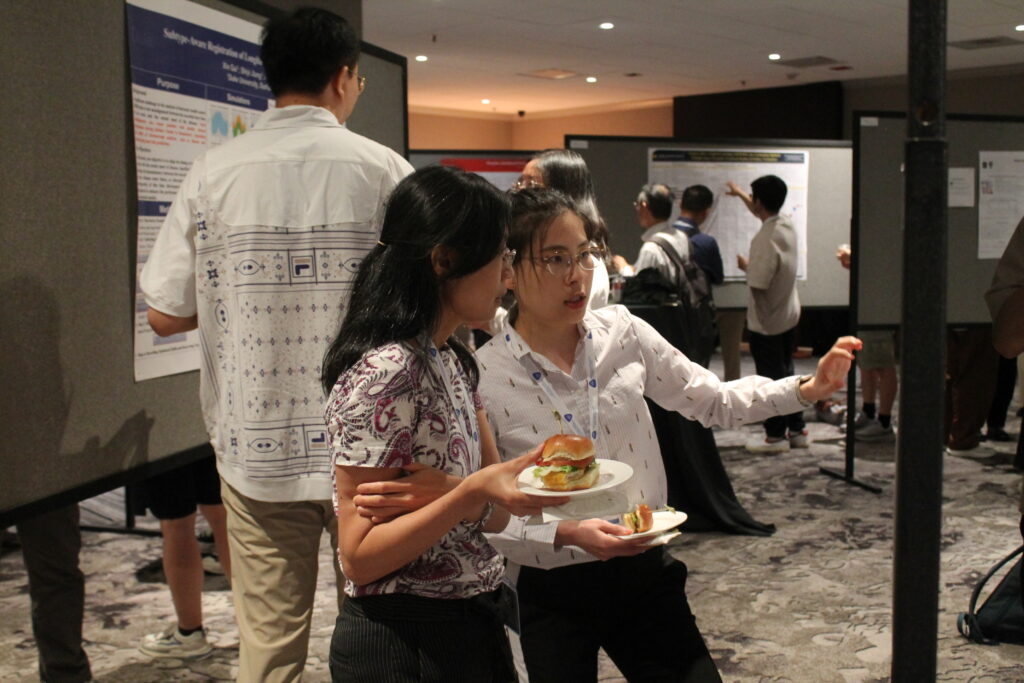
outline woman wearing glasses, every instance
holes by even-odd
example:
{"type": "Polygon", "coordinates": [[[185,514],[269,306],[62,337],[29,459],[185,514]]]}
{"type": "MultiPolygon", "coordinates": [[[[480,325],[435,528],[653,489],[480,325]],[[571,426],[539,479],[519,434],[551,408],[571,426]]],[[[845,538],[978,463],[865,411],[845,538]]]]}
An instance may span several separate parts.
{"type": "Polygon", "coordinates": [[[476,389],[479,370],[471,354],[452,335],[457,325],[494,315],[514,253],[505,247],[508,198],[480,177],[450,168],[432,167],[411,174],[394,189],[384,216],[380,242],[361,263],[345,318],[324,359],[323,384],[329,395],[325,414],[334,466],[339,537],[339,558],[346,577],[345,601],[332,638],[330,664],[334,681],[515,681],[509,648],[502,625],[502,560],[482,534],[504,528],[510,513],[531,514],[568,499],[535,498],[518,491],[514,478],[535,460],[538,450],[501,464],[476,389]],[[399,478],[434,481],[445,493],[414,511],[388,521],[359,517],[353,503],[357,485],[399,478]]]}
{"type": "Polygon", "coordinates": [[[576,151],[560,149],[549,149],[537,154],[527,163],[513,190],[542,187],[556,190],[569,197],[583,214],[587,216],[594,228],[594,241],[599,250],[599,257],[593,270],[592,285],[588,301],[588,308],[600,308],[608,304],[610,284],[605,254],[608,250],[609,233],[605,223],[598,210],[592,178],[584,159],[576,151]]]}
{"type": "MultiPolygon", "coordinates": [[[[568,198],[552,191],[526,189],[514,194],[508,246],[517,250],[510,285],[517,300],[501,330],[477,353],[482,375],[480,388],[502,457],[507,460],[555,430],[553,411],[564,417],[564,428],[595,439],[597,457],[625,461],[635,472],[624,488],[631,505],[643,502],[655,509],[666,505],[667,485],[658,443],[644,397],[707,425],[736,425],[798,410],[841,387],[859,340],[843,337],[821,361],[814,377],[778,380],[750,377],[727,383],[685,357],[648,325],[619,305],[589,311],[585,305],[600,258],[591,219],[568,198]]],[[[628,680],[720,681],[685,596],[686,567],[658,547],[645,546],[646,539],[628,539],[628,528],[600,519],[534,525],[515,517],[501,533],[490,537],[492,544],[510,560],[507,569],[519,592],[522,650],[531,683],[596,680],[598,647],[603,647],[628,680]]]]}

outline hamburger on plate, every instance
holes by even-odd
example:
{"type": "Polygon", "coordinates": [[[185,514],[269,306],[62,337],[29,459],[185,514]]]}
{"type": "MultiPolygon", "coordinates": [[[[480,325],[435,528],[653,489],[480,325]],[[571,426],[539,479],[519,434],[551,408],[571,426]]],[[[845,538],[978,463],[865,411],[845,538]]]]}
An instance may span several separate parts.
{"type": "Polygon", "coordinates": [[[556,491],[572,491],[592,488],[599,478],[599,465],[595,459],[595,449],[592,440],[584,436],[560,434],[547,439],[533,471],[533,476],[541,482],[539,488],[556,491]]]}

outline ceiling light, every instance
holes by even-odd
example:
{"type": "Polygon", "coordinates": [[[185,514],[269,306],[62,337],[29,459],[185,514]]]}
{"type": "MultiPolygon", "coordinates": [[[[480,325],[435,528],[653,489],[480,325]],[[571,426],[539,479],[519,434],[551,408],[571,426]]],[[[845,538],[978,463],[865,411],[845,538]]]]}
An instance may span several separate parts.
{"type": "Polygon", "coordinates": [[[781,59],[781,55],[777,53],[773,53],[768,55],[768,59],[772,61],[776,61],[781,59]]]}
{"type": "Polygon", "coordinates": [[[585,79],[587,83],[595,83],[597,82],[597,78],[592,76],[589,76],[585,79]]]}
{"type": "Polygon", "coordinates": [[[424,55],[419,55],[415,57],[415,61],[420,62],[424,62],[428,61],[428,57],[424,55]]]}
{"type": "Polygon", "coordinates": [[[484,104],[490,104],[491,101],[490,100],[485,98],[486,99],[481,99],[481,103],[484,104]]]}
{"type": "Polygon", "coordinates": [[[1015,27],[1016,32],[1017,31],[1024,31],[1024,24],[1020,24],[1015,27]]]}
{"type": "Polygon", "coordinates": [[[614,24],[611,22],[604,22],[599,25],[599,29],[606,30],[610,30],[614,28],[614,24]]]}

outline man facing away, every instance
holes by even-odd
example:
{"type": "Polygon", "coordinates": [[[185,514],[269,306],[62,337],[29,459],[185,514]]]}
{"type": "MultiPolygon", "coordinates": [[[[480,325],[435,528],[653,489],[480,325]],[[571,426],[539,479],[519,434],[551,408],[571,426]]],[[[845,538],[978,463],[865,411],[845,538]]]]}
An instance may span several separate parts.
{"type": "MultiPolygon", "coordinates": [[[[728,183],[728,195],[739,197],[753,214],[762,221],[762,226],[751,241],[749,258],[737,254],[738,267],[746,272],[749,291],[747,314],[750,350],[754,360],[757,374],[775,379],[792,375],[794,371],[792,356],[795,338],[795,329],[799,321],[801,309],[796,287],[798,255],[795,229],[789,217],[780,213],[788,191],[785,181],[775,175],[767,175],[752,181],[750,195],[733,183],[728,183]]],[[[798,413],[770,418],[764,422],[765,435],[746,443],[746,449],[753,452],[776,453],[787,452],[791,448],[807,448],[808,440],[802,413],[798,413]]]]}
{"type": "MultiPolygon", "coordinates": [[[[709,285],[721,285],[724,281],[724,270],[719,247],[716,238],[700,230],[710,215],[714,201],[712,190],[703,185],[693,185],[684,189],[680,198],[680,213],[672,227],[685,233],[689,239],[693,261],[703,270],[709,285]]],[[[717,310],[715,320],[723,359],[724,377],[727,381],[737,379],[741,376],[740,361],[740,349],[745,313],[741,310],[717,310]]]]}
{"type": "Polygon", "coordinates": [[[704,224],[710,214],[714,199],[713,194],[710,189],[703,185],[694,185],[686,188],[682,193],[680,199],[680,213],[672,227],[685,233],[689,239],[693,260],[705,273],[710,284],[719,286],[724,280],[724,271],[718,243],[711,235],[701,232],[700,226],[704,224]]]}
{"type": "Polygon", "coordinates": [[[674,262],[661,246],[652,241],[656,235],[661,235],[674,247],[681,260],[686,261],[690,259],[690,250],[689,239],[671,226],[668,222],[671,215],[674,195],[669,187],[662,183],[643,185],[634,203],[634,208],[639,226],[644,230],[641,238],[643,243],[635,263],[631,267],[622,256],[615,256],[613,260],[619,272],[625,276],[631,276],[648,267],[656,268],[669,282],[676,282],[676,267],[674,262]]]}
{"type": "MultiPolygon", "coordinates": [[[[300,679],[306,659],[322,532],[327,529],[336,548],[337,526],[332,504],[332,464],[328,455],[319,376],[324,349],[337,330],[359,262],[375,243],[385,197],[412,168],[396,153],[348,130],[345,125],[366,83],[358,72],[359,38],[344,19],[323,9],[304,8],[268,23],[263,30],[261,56],[276,103],[248,132],[198,158],[180,188],[140,278],[153,330],[164,336],[198,327],[201,345],[201,403],[221,477],[232,563],[232,588],[240,638],[239,681],[290,681],[300,679]]],[[[343,586],[334,552],[337,586],[343,586]]]]}

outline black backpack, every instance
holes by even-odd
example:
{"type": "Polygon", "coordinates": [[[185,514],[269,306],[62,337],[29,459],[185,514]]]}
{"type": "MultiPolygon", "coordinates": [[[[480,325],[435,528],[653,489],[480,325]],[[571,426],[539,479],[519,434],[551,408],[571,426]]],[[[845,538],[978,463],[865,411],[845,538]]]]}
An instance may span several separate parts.
{"type": "Polygon", "coordinates": [[[957,627],[961,635],[977,643],[991,645],[1002,643],[1024,644],[1024,593],[1022,593],[1022,561],[1020,557],[1024,551],[1024,544],[997,563],[988,572],[978,583],[972,593],[967,612],[958,614],[957,627]],[[1011,562],[1015,557],[1019,558],[977,611],[976,604],[985,584],[1005,565],[1011,562]]]}
{"type": "Polygon", "coordinates": [[[707,368],[717,339],[716,310],[711,291],[711,286],[704,271],[691,258],[684,261],[669,240],[657,233],[651,240],[663,249],[676,266],[677,279],[676,286],[686,319],[686,326],[690,340],[688,345],[692,351],[686,353],[693,360],[707,368]]]}

